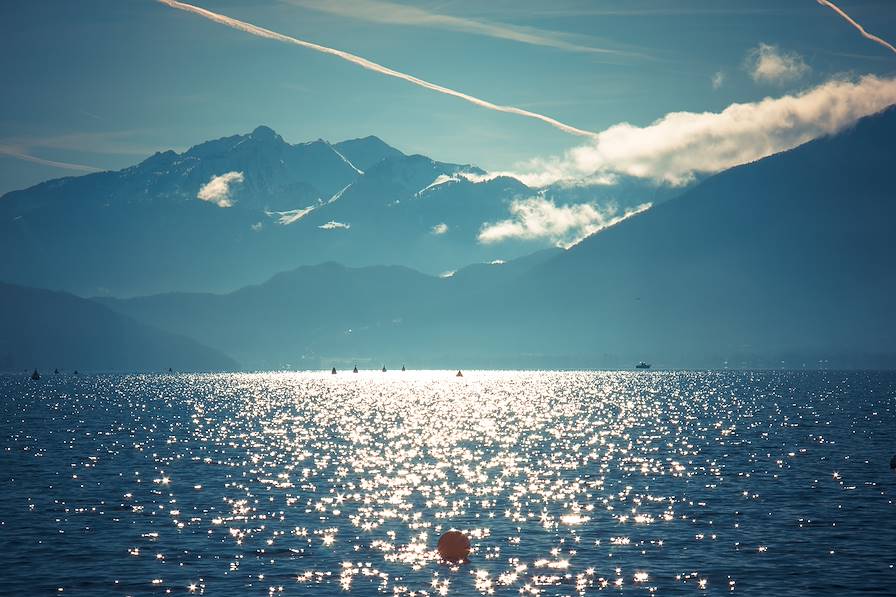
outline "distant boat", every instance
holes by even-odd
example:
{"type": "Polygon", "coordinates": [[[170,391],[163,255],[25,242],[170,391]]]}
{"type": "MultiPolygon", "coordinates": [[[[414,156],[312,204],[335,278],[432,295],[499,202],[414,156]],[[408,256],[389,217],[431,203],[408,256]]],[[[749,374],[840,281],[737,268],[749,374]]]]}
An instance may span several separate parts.
{"type": "Polygon", "coordinates": [[[54,368],[54,374],[58,375],[59,373],[59,371],[57,367],[55,370],[54,368]]]}
{"type": "Polygon", "coordinates": [[[39,380],[41,377],[37,370],[35,369],[31,375],[32,376],[30,376],[32,380],[39,380]]]}
{"type": "Polygon", "coordinates": [[[404,365],[402,365],[401,371],[404,372],[406,371],[406,369],[404,365]]]}
{"type": "Polygon", "coordinates": [[[172,373],[173,372],[172,368],[169,367],[168,370],[169,373],[172,373]]]}
{"type": "Polygon", "coordinates": [[[463,375],[461,371],[459,369],[456,374],[456,377],[463,377],[463,375]]]}
{"type": "Polygon", "coordinates": [[[358,373],[358,369],[356,365],[355,365],[353,369],[353,373],[358,373]]]}
{"type": "Polygon", "coordinates": [[[336,373],[337,375],[337,371],[335,367],[333,367],[331,371],[331,374],[335,375],[336,373]]]}
{"type": "Polygon", "coordinates": [[[79,375],[79,374],[78,370],[76,370],[72,373],[75,375],[79,375]]]}
{"type": "Polygon", "coordinates": [[[651,368],[651,364],[641,361],[634,367],[637,369],[649,369],[651,368]]]}
{"type": "Polygon", "coordinates": [[[386,365],[383,365],[382,370],[383,373],[387,372],[387,370],[385,366],[386,365]]]}

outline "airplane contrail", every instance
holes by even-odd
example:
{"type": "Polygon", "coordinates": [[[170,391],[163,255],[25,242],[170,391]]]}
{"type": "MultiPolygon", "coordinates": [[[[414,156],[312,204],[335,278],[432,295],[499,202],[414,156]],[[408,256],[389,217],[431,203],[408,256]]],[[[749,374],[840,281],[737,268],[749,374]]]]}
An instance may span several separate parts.
{"type": "Polygon", "coordinates": [[[99,172],[103,169],[92,166],[72,163],[55,161],[42,158],[25,153],[17,148],[4,146],[0,145],[0,155],[39,164],[53,167],[63,169],[87,172],[99,172]]]}
{"type": "Polygon", "coordinates": [[[579,136],[595,137],[596,133],[574,127],[547,116],[512,106],[498,105],[465,93],[448,88],[387,67],[350,53],[285,35],[186,3],[175,0],[157,0],[171,7],[198,15],[217,23],[261,37],[304,47],[323,53],[332,55],[372,71],[403,80],[424,88],[459,98],[475,105],[496,111],[524,116],[542,121],[562,131],[579,136]]]}
{"type": "Polygon", "coordinates": [[[896,47],[881,38],[866,31],[863,27],[840,8],[828,0],[817,0],[818,3],[822,5],[830,8],[839,14],[844,19],[857,29],[864,37],[881,45],[896,53],[896,47]]]}

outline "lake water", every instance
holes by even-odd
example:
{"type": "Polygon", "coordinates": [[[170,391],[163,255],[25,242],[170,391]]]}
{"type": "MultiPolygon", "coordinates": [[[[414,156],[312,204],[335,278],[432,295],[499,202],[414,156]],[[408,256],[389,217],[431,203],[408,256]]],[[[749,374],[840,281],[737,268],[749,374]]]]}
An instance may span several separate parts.
{"type": "Polygon", "coordinates": [[[243,595],[252,594],[580,595],[598,593],[792,595],[896,594],[896,476],[888,466],[896,450],[896,374],[863,372],[465,372],[400,372],[94,376],[48,375],[36,383],[23,376],[0,376],[0,594],[106,595],[175,594],[243,595]],[[453,527],[469,534],[474,548],[467,564],[442,564],[434,551],[439,535],[453,527]]]}

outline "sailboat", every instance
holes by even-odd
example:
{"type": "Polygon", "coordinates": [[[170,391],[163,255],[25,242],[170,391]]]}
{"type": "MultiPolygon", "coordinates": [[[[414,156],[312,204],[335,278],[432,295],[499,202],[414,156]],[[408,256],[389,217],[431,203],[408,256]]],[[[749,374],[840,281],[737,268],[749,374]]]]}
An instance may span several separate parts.
{"type": "Polygon", "coordinates": [[[331,374],[335,375],[336,373],[337,375],[337,371],[335,367],[333,367],[331,371],[331,374]]]}
{"type": "Polygon", "coordinates": [[[463,375],[461,371],[459,369],[456,374],[456,377],[463,377],[463,375]]]}
{"type": "Polygon", "coordinates": [[[382,371],[383,373],[387,372],[387,370],[384,364],[382,367],[382,371]]]}
{"type": "Polygon", "coordinates": [[[356,365],[355,365],[353,369],[353,373],[358,373],[358,369],[356,365]]]}
{"type": "Polygon", "coordinates": [[[30,376],[32,380],[39,380],[41,377],[37,370],[35,369],[31,375],[32,376],[30,376]]]}
{"type": "Polygon", "coordinates": [[[404,365],[402,365],[401,371],[404,372],[406,371],[406,369],[404,365]]]}

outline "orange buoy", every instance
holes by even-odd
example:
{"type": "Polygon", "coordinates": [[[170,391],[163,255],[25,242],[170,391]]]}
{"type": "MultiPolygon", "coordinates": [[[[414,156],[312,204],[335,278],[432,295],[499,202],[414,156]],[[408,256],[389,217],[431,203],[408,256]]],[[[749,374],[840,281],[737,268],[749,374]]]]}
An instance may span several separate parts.
{"type": "Polygon", "coordinates": [[[448,531],[441,536],[438,542],[437,549],[440,556],[445,560],[451,562],[461,562],[466,560],[471,548],[469,539],[461,531],[448,531]]]}

